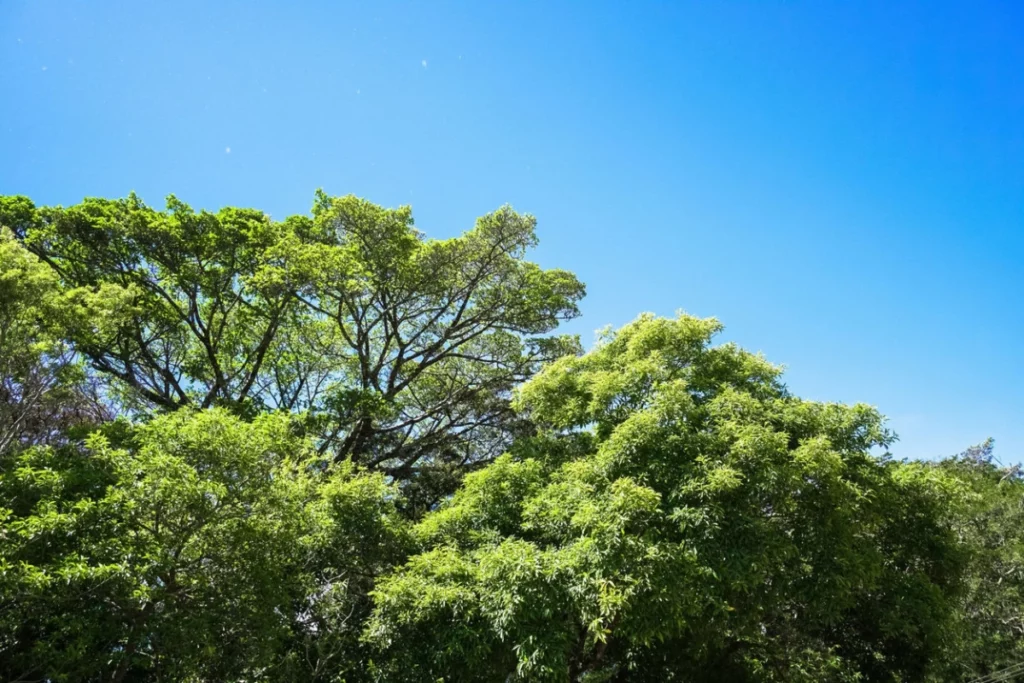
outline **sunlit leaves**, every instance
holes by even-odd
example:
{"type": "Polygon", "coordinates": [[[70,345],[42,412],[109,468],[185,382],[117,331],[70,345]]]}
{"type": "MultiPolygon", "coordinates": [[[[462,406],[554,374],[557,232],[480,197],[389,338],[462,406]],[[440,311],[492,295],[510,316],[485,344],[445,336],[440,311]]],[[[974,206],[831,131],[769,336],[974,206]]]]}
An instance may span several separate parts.
{"type": "Polygon", "coordinates": [[[519,391],[516,406],[550,431],[470,477],[447,505],[426,517],[416,529],[425,550],[378,586],[369,637],[382,651],[386,676],[404,672],[411,681],[450,674],[454,680],[470,680],[467,670],[493,672],[492,679],[553,680],[820,680],[890,680],[877,674],[917,676],[920,664],[938,652],[937,637],[948,614],[943,597],[960,565],[954,541],[932,506],[918,515],[914,501],[940,501],[931,481],[869,453],[892,442],[880,415],[869,407],[811,403],[791,396],[780,382],[778,368],[732,345],[710,345],[719,323],[683,315],[673,320],[644,316],[616,332],[607,331],[590,354],[556,360],[519,391]]]}
{"type": "Polygon", "coordinates": [[[406,535],[394,505],[395,491],[378,475],[359,474],[349,465],[327,466],[295,431],[295,421],[283,415],[265,415],[248,424],[220,410],[194,413],[184,409],[123,433],[115,429],[89,437],[85,453],[72,448],[30,450],[21,457],[16,469],[0,478],[0,492],[8,502],[0,554],[0,598],[8,607],[0,631],[10,666],[51,678],[90,679],[101,676],[164,674],[175,679],[257,677],[266,680],[272,670],[284,680],[315,678],[357,667],[361,616],[368,608],[366,594],[375,576],[402,556],[406,535]]]}

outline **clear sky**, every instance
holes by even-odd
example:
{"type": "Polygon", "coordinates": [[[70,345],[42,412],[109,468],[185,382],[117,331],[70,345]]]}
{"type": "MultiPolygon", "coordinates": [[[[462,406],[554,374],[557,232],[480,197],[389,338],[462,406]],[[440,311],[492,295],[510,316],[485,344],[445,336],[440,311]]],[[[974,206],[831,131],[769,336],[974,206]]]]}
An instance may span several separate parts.
{"type": "Polygon", "coordinates": [[[169,192],[198,207],[256,206],[278,217],[309,210],[317,186],[333,194],[355,193],[386,205],[412,204],[420,230],[445,237],[470,227],[475,217],[506,203],[539,217],[539,262],[573,270],[589,284],[583,318],[569,326],[589,343],[596,327],[626,322],[645,309],[668,316],[678,309],[723,320],[728,338],[786,365],[788,386],[806,398],[876,404],[899,434],[898,457],[947,455],[992,435],[1004,463],[1024,455],[1024,2],[507,2],[413,3],[1,0],[0,16],[0,194],[25,193],[41,204],[75,203],[85,196],[122,196],[133,190],[157,206],[169,192]]]}

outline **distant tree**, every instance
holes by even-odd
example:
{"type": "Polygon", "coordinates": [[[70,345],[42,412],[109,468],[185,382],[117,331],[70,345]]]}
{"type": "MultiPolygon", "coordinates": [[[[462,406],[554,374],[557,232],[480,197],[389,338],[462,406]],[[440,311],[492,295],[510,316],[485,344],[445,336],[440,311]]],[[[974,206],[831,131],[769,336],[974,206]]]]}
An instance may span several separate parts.
{"type": "MultiPolygon", "coordinates": [[[[584,287],[569,272],[543,269],[525,260],[526,251],[535,244],[534,219],[505,208],[479,219],[475,228],[456,239],[427,241],[413,226],[409,208],[388,210],[354,197],[331,197],[318,192],[313,214],[274,221],[259,210],[227,208],[216,213],[196,212],[172,196],[165,211],[153,210],[134,195],[122,200],[88,199],[76,206],[38,208],[23,197],[0,197],[0,221],[57,274],[65,290],[78,292],[65,336],[94,369],[115,380],[129,406],[159,409],[223,406],[244,417],[279,408],[308,414],[323,451],[383,471],[417,489],[449,486],[462,468],[494,459],[523,427],[509,406],[510,391],[547,361],[580,350],[576,338],[546,336],[561,321],[574,316],[584,287]]],[[[437,496],[423,491],[425,502],[437,496]]]]}
{"type": "Polygon", "coordinates": [[[683,316],[672,321],[645,316],[604,338],[593,352],[556,361],[523,387],[518,406],[546,430],[467,479],[451,501],[416,526],[421,552],[378,585],[367,637],[380,650],[375,660],[382,680],[723,681],[924,681],[940,651],[963,558],[943,511],[956,500],[956,488],[942,472],[920,464],[899,464],[871,455],[893,440],[874,408],[807,402],[789,394],[779,380],[779,368],[732,345],[709,346],[719,323],[683,316]]]}

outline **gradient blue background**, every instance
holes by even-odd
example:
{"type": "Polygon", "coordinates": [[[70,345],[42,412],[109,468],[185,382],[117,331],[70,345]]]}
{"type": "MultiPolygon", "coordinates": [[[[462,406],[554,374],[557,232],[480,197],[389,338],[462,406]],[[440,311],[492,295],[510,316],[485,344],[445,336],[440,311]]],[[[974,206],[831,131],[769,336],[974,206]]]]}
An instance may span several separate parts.
{"type": "Polygon", "coordinates": [[[133,189],[156,205],[171,191],[194,206],[251,205],[278,217],[310,209],[314,189],[358,194],[387,205],[412,204],[419,228],[436,237],[457,234],[481,214],[507,202],[540,218],[537,260],[578,272],[589,285],[583,318],[569,326],[589,341],[595,328],[625,323],[642,310],[716,315],[728,325],[725,335],[787,366],[790,388],[809,399],[871,402],[892,417],[899,457],[931,457],[952,453],[992,435],[1003,462],[1018,462],[1024,453],[1024,357],[1022,353],[1024,273],[1024,2],[609,3],[487,2],[397,4],[313,2],[67,2],[1,0],[0,19],[0,193],[26,193],[39,203],[73,203],[88,195],[123,196],[133,189]]]}

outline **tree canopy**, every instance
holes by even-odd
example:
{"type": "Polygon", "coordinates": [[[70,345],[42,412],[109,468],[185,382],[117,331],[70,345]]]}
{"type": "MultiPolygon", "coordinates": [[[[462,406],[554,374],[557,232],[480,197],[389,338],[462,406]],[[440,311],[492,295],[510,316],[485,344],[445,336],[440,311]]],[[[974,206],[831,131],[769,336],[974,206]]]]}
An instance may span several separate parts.
{"type": "Polygon", "coordinates": [[[255,209],[194,210],[173,196],[160,211],[138,199],[87,199],[72,207],[39,207],[25,197],[0,197],[0,679],[14,681],[529,681],[968,682],[1024,660],[1024,479],[1019,468],[999,465],[990,441],[940,461],[905,461],[892,455],[896,439],[875,407],[802,400],[785,386],[780,367],[731,343],[717,343],[717,320],[644,314],[619,330],[604,330],[588,353],[556,327],[577,314],[584,287],[573,274],[529,262],[535,219],[503,206],[457,237],[431,240],[416,229],[409,208],[387,209],[360,198],[317,193],[311,213],[276,220],[255,209]]]}
{"type": "Polygon", "coordinates": [[[472,476],[450,502],[416,526],[422,550],[378,586],[370,636],[391,658],[390,678],[428,681],[457,671],[456,680],[468,680],[484,671],[486,680],[674,680],[697,681],[786,680],[922,680],[941,643],[951,604],[942,597],[953,590],[964,562],[951,528],[936,514],[952,497],[938,470],[874,457],[870,449],[889,447],[892,437],[873,408],[800,401],[779,384],[779,369],[733,345],[709,346],[718,323],[684,316],[672,321],[646,316],[605,337],[591,354],[557,360],[522,388],[517,402],[546,432],[472,476]]]}
{"type": "Polygon", "coordinates": [[[117,424],[88,438],[83,449],[47,448],[26,452],[0,482],[4,519],[3,553],[0,557],[0,629],[4,680],[38,680],[38,676],[66,680],[328,680],[324,672],[339,673],[358,660],[360,615],[369,608],[363,585],[402,554],[404,530],[395,510],[393,490],[379,474],[357,474],[350,463],[326,466],[285,415],[264,415],[247,424],[219,408],[197,413],[185,408],[135,428],[117,424]]]}
{"type": "Polygon", "coordinates": [[[331,197],[318,192],[312,214],[275,221],[259,210],[228,208],[215,212],[195,211],[172,195],[164,211],[154,210],[134,195],[122,200],[88,199],[73,207],[37,207],[25,197],[0,197],[0,221],[52,270],[65,293],[76,293],[63,332],[78,353],[130,409],[223,408],[245,416],[278,409],[304,413],[321,450],[417,485],[429,505],[436,497],[430,486],[448,487],[460,468],[487,462],[500,454],[524,427],[507,405],[511,389],[537,371],[542,363],[579,350],[577,338],[548,335],[561,321],[576,316],[584,287],[570,272],[542,269],[524,258],[536,241],[534,218],[505,207],[478,220],[474,228],[457,238],[431,241],[415,229],[409,208],[386,209],[355,197],[331,197]]]}

